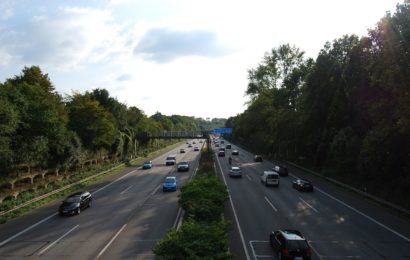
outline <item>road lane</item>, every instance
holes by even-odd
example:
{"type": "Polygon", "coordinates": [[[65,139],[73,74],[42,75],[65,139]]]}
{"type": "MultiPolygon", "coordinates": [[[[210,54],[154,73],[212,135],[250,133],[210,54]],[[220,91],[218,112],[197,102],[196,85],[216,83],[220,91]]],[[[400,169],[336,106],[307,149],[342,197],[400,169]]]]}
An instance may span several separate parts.
{"type": "MultiPolygon", "coordinates": [[[[338,259],[359,257],[363,259],[375,259],[408,257],[409,242],[356,212],[317,190],[312,193],[303,193],[292,189],[291,183],[294,179],[292,176],[281,178],[280,188],[263,186],[259,180],[259,174],[266,170],[271,170],[273,166],[271,162],[253,163],[253,155],[236,146],[231,148],[239,150],[239,156],[232,156],[234,165],[241,166],[245,176],[251,177],[253,182],[246,178],[238,179],[227,179],[228,186],[237,211],[239,221],[243,227],[243,232],[247,243],[248,250],[253,253],[259,258],[273,257],[272,251],[269,247],[267,242],[269,233],[272,229],[287,228],[294,228],[300,230],[307,238],[310,244],[316,253],[313,259],[338,259]],[[278,212],[274,211],[265,198],[274,205],[278,212]]],[[[378,211],[375,218],[384,215],[383,219],[386,226],[395,225],[396,217],[391,215],[380,208],[375,207],[368,213],[378,211]]],[[[338,198],[341,192],[343,200],[348,197],[342,191],[332,192],[336,189],[331,184],[320,182],[314,185],[338,198]]],[[[226,158],[231,154],[228,149],[226,157],[217,157],[225,176],[230,168],[226,158]]],[[[404,237],[408,237],[410,228],[408,222],[401,220],[404,237]]],[[[353,201],[355,206],[367,203],[351,196],[348,201],[349,205],[353,201]]],[[[373,206],[365,205],[366,209],[373,206]]]]}
{"type": "MultiPolygon", "coordinates": [[[[94,185],[89,189],[93,194],[94,199],[91,209],[83,210],[79,216],[67,217],[53,216],[29,230],[15,237],[15,233],[2,233],[0,242],[7,241],[0,248],[0,258],[5,259],[11,258],[34,257],[39,255],[43,258],[53,259],[62,257],[66,259],[94,259],[99,253],[103,257],[117,241],[121,241],[122,234],[127,233],[128,223],[143,218],[148,214],[154,223],[164,223],[160,225],[152,225],[154,229],[158,226],[162,229],[155,232],[159,235],[155,239],[161,238],[168,228],[172,226],[178,210],[177,193],[171,194],[167,210],[160,212],[155,208],[164,208],[161,201],[155,200],[149,201],[163,191],[159,188],[166,176],[175,175],[180,185],[186,182],[193,171],[193,167],[197,164],[199,153],[187,148],[187,153],[180,154],[178,150],[182,147],[186,148],[185,144],[173,150],[154,159],[154,167],[149,170],[136,169],[134,168],[122,173],[121,177],[108,181],[103,181],[98,185],[94,185]],[[177,162],[183,160],[191,161],[191,168],[189,172],[177,173],[174,166],[164,166],[165,158],[169,154],[176,154],[177,162]],[[157,218],[162,219],[165,215],[170,219],[170,223],[163,221],[158,221],[157,218]],[[112,240],[115,235],[123,227],[125,228],[112,240]],[[108,247],[102,252],[105,246],[108,247]],[[76,226],[75,230],[71,229],[76,226]],[[107,246],[111,240],[111,244],[107,246]]],[[[24,222],[26,227],[33,224],[28,217],[22,216],[19,221],[11,221],[1,226],[1,230],[9,231],[18,230],[18,228],[9,226],[24,222]]],[[[53,203],[56,207],[53,209],[48,206],[44,207],[44,215],[54,214],[58,203],[53,203]]],[[[20,226],[20,230],[25,229],[20,226]]]]}

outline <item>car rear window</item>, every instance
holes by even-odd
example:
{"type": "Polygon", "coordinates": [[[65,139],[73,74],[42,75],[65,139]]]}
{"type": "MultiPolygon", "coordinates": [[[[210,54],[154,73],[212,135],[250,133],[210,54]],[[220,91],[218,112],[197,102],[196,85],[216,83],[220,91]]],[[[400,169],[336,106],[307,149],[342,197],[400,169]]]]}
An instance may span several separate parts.
{"type": "Polygon", "coordinates": [[[288,240],[287,242],[287,246],[290,250],[297,249],[305,249],[309,248],[309,247],[306,241],[304,240],[288,240]]]}
{"type": "Polygon", "coordinates": [[[278,179],[278,176],[273,174],[269,175],[268,174],[266,178],[269,179],[278,179]]]}
{"type": "Polygon", "coordinates": [[[168,159],[166,160],[175,160],[175,157],[170,156],[166,158],[168,159]]]}

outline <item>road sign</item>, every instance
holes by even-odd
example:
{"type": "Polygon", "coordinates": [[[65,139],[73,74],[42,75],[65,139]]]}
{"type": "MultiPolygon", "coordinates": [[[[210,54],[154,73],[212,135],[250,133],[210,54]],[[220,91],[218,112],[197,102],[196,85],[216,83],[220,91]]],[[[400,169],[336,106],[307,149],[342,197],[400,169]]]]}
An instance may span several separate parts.
{"type": "Polygon", "coordinates": [[[214,134],[232,134],[232,128],[214,128],[213,131],[214,134]]]}

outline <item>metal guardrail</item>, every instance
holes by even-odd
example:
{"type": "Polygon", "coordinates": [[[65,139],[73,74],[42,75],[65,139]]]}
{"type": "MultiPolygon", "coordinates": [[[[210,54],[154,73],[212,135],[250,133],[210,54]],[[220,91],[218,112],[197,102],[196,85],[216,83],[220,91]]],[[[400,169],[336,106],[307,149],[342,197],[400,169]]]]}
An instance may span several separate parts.
{"type": "Polygon", "coordinates": [[[390,202],[363,191],[341,182],[336,180],[335,179],[324,176],[321,174],[313,171],[304,167],[298,165],[292,162],[286,161],[286,164],[292,165],[292,166],[309,173],[333,183],[351,191],[352,191],[372,200],[377,202],[387,207],[389,207],[398,211],[406,215],[410,216],[410,210],[404,208],[395,204],[390,202]]]}

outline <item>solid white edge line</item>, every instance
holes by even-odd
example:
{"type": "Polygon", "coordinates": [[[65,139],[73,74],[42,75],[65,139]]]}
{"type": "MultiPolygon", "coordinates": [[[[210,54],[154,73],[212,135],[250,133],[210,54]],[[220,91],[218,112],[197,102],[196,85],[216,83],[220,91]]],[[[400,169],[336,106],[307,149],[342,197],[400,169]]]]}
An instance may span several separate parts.
{"type": "Polygon", "coordinates": [[[240,226],[239,222],[234,205],[231,197],[227,183],[218,158],[216,158],[216,160],[220,169],[223,179],[228,191],[228,196],[230,201],[231,207],[233,211],[236,224],[239,231],[240,236],[244,251],[247,258],[248,259],[250,259],[249,253],[246,245],[242,230],[240,226]]]}
{"type": "MultiPolygon", "coordinates": [[[[318,191],[332,199],[347,207],[352,210],[378,225],[382,227],[396,235],[408,242],[410,242],[410,238],[407,237],[392,229],[371,217],[356,209],[344,202],[338,199],[326,192],[316,187],[314,189],[318,191]]],[[[290,175],[295,178],[300,178],[291,173],[290,175]]]]}
{"type": "Polygon", "coordinates": [[[132,185],[130,186],[121,192],[120,194],[123,194],[134,186],[135,185],[132,185]]]}
{"type": "Polygon", "coordinates": [[[117,232],[114,236],[109,242],[101,251],[97,256],[96,259],[98,259],[106,250],[112,243],[123,230],[127,225],[128,224],[124,224],[120,230],[118,231],[117,232]]]}
{"type": "Polygon", "coordinates": [[[278,211],[266,196],[264,198],[269,205],[273,208],[275,212],[279,212],[278,211]]]}
{"type": "Polygon", "coordinates": [[[310,208],[316,212],[317,213],[319,213],[316,209],[307,202],[300,197],[298,198],[310,208]]]}
{"type": "Polygon", "coordinates": [[[67,232],[64,234],[59,238],[45,248],[38,253],[39,257],[40,256],[46,251],[57,243],[66,236],[79,226],[80,225],[77,225],[75,226],[67,232]]]}
{"type": "Polygon", "coordinates": [[[256,253],[254,249],[253,244],[254,241],[249,241],[250,246],[252,251],[253,257],[254,255],[254,259],[257,259],[256,253]]]}
{"type": "Polygon", "coordinates": [[[252,181],[252,179],[247,173],[246,176],[249,180],[250,181],[252,181]]]}
{"type": "Polygon", "coordinates": [[[12,240],[28,231],[32,229],[53,217],[57,215],[59,213],[55,213],[51,215],[38,222],[37,223],[32,225],[16,234],[5,240],[1,242],[0,243],[0,247],[1,247],[12,240]]]}

